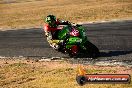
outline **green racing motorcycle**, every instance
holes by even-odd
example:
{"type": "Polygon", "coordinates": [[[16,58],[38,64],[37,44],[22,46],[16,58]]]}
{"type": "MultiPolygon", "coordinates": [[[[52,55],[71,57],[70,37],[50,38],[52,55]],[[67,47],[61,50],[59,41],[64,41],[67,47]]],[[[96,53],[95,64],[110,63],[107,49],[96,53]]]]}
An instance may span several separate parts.
{"type": "Polygon", "coordinates": [[[78,25],[78,24],[74,26],[72,25],[58,25],[58,29],[61,29],[57,34],[58,39],[60,40],[64,40],[64,42],[61,46],[60,50],[59,51],[63,53],[67,53],[70,57],[77,57],[81,56],[86,57],[95,58],[99,57],[100,53],[98,48],[95,45],[88,41],[87,36],[86,36],[84,27],[82,25],[78,25]]]}

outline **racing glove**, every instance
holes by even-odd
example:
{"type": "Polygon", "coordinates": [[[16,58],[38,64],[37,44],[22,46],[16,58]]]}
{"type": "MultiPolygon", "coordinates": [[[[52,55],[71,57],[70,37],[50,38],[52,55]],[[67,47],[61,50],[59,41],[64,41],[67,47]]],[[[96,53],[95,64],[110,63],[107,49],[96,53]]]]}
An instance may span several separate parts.
{"type": "Polygon", "coordinates": [[[56,50],[60,50],[61,47],[62,49],[63,44],[63,40],[52,40],[51,39],[52,43],[50,43],[50,46],[54,48],[56,50]]]}

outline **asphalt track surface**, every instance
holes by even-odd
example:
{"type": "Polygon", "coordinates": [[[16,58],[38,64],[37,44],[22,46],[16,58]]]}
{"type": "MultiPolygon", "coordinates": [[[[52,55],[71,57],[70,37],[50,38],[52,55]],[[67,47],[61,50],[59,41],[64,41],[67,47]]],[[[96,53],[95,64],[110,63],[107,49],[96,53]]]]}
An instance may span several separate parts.
{"type": "MultiPolygon", "coordinates": [[[[97,46],[101,52],[101,57],[100,57],[95,60],[104,62],[108,61],[110,62],[112,61],[125,62],[128,64],[132,64],[132,20],[127,20],[125,21],[115,21],[111,22],[95,23],[83,24],[83,25],[86,29],[86,33],[90,42],[91,42],[97,46]]],[[[21,56],[32,57],[48,57],[46,58],[53,57],[65,57],[67,56],[63,54],[56,51],[51,48],[47,42],[43,32],[42,28],[31,28],[27,29],[27,28],[25,29],[9,29],[4,31],[0,30],[0,56],[5,57],[21,56]]],[[[89,60],[87,59],[87,61],[91,61],[89,60]]]]}

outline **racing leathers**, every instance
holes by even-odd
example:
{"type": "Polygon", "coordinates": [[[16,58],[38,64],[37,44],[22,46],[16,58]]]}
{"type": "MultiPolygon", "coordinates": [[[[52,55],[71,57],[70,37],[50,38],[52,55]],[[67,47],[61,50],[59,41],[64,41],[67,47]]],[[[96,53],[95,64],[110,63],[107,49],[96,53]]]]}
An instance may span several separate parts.
{"type": "Polygon", "coordinates": [[[49,41],[50,46],[57,50],[61,49],[60,48],[60,44],[64,43],[63,42],[63,40],[60,40],[57,38],[58,34],[57,33],[61,30],[56,27],[59,25],[69,25],[69,22],[67,21],[62,21],[57,19],[57,21],[56,21],[54,26],[52,28],[49,24],[45,24],[44,26],[44,30],[48,43],[49,41]]]}

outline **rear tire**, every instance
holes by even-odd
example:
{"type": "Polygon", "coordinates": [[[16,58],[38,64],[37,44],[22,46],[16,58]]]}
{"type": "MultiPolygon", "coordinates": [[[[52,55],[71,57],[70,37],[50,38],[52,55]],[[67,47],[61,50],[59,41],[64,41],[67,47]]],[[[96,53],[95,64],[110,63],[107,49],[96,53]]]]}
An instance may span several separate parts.
{"type": "Polygon", "coordinates": [[[88,53],[89,57],[94,58],[96,58],[100,56],[100,54],[99,50],[95,45],[88,41],[85,43],[85,47],[87,48],[86,51],[88,53]]]}

